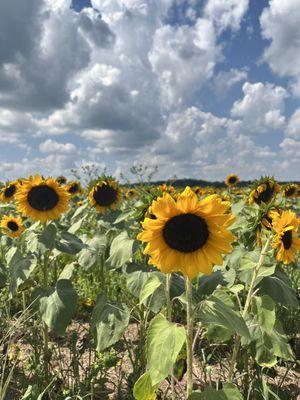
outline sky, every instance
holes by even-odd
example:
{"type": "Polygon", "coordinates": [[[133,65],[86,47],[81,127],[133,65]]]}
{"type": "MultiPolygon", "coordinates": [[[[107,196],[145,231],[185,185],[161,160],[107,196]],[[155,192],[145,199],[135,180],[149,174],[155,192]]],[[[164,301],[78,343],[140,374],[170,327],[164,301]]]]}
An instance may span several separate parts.
{"type": "Polygon", "coordinates": [[[158,167],[157,180],[175,177],[214,180],[223,180],[228,173],[236,173],[243,179],[255,179],[263,175],[275,176],[279,180],[300,180],[300,0],[50,0],[0,0],[0,179],[7,180],[40,172],[46,176],[70,175],[70,169],[92,164],[118,177],[122,174],[131,180],[130,167],[142,164],[150,168],[158,167]]]}

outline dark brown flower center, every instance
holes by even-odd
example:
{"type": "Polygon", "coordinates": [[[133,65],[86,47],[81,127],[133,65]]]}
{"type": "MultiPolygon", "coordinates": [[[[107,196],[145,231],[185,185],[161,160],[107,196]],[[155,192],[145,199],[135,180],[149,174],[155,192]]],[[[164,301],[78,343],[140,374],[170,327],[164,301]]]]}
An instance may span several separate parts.
{"type": "Polygon", "coordinates": [[[236,177],[230,177],[228,180],[229,183],[232,184],[236,183],[237,179],[236,177]]]}
{"type": "Polygon", "coordinates": [[[5,187],[4,193],[5,197],[10,198],[8,197],[12,197],[15,193],[16,191],[16,187],[15,185],[12,185],[8,186],[6,189],[5,187]]]}
{"type": "Polygon", "coordinates": [[[93,197],[97,205],[104,207],[108,207],[109,206],[115,202],[117,198],[117,191],[113,187],[109,185],[104,184],[96,187],[93,194],[93,197]]]}
{"type": "Polygon", "coordinates": [[[257,204],[266,203],[270,202],[273,196],[274,192],[274,187],[269,184],[269,182],[266,182],[266,189],[257,195],[256,202],[257,204]]]}
{"type": "Polygon", "coordinates": [[[27,198],[29,205],[34,209],[40,211],[47,211],[51,210],[55,208],[59,202],[59,197],[56,191],[51,187],[47,185],[43,184],[38,186],[33,187],[28,193],[27,198]]]}
{"type": "Polygon", "coordinates": [[[68,190],[68,191],[70,194],[74,194],[74,193],[78,192],[79,188],[79,185],[76,183],[72,183],[74,184],[71,184],[68,190]]]}
{"type": "Polygon", "coordinates": [[[282,237],[282,239],[283,245],[285,250],[287,250],[291,247],[292,243],[292,230],[291,230],[284,232],[284,233],[282,237]]]}
{"type": "Polygon", "coordinates": [[[287,188],[285,191],[285,194],[287,197],[292,196],[295,194],[296,190],[296,188],[294,187],[289,187],[291,188],[287,188]]]}
{"type": "Polygon", "coordinates": [[[17,223],[13,221],[9,221],[7,224],[8,229],[14,232],[17,232],[19,228],[19,227],[17,223]]]}
{"type": "Polygon", "coordinates": [[[67,180],[64,176],[61,176],[57,178],[57,182],[60,184],[64,184],[68,181],[67,180]]]}
{"type": "Polygon", "coordinates": [[[163,229],[163,236],[165,241],[168,245],[170,247],[181,252],[186,253],[194,252],[204,246],[208,239],[209,233],[207,225],[204,219],[194,214],[187,213],[176,216],[167,221],[163,229]]]}

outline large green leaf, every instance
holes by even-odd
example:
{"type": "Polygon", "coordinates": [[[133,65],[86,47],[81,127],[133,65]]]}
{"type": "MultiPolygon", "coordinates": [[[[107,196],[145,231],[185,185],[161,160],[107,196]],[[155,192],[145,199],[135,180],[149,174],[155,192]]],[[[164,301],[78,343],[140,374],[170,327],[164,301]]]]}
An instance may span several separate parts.
{"type": "Polygon", "coordinates": [[[77,298],[77,294],[71,283],[68,279],[59,279],[55,288],[36,288],[33,294],[36,299],[42,319],[47,325],[51,329],[58,335],[63,335],[67,327],[71,321],[76,309],[77,298]]]}
{"type": "Polygon", "coordinates": [[[259,297],[255,296],[253,299],[253,313],[255,314],[257,321],[260,325],[261,329],[270,334],[274,327],[276,318],[275,311],[275,304],[271,297],[266,295],[259,297]]]}
{"type": "Polygon", "coordinates": [[[162,281],[160,280],[158,276],[153,274],[145,283],[140,293],[140,300],[139,298],[140,304],[145,303],[145,302],[155,291],[157,289],[162,285],[162,281]]]}
{"type": "Polygon", "coordinates": [[[117,268],[121,267],[132,260],[133,248],[134,243],[134,239],[129,238],[127,232],[123,231],[117,236],[113,240],[111,244],[110,251],[110,256],[107,261],[111,266],[113,268],[117,268]]]}
{"type": "Polygon", "coordinates": [[[13,296],[16,292],[20,285],[24,283],[28,279],[30,275],[34,270],[37,265],[37,259],[34,254],[30,254],[25,257],[23,257],[17,248],[12,248],[7,255],[9,270],[10,282],[9,287],[10,295],[13,296]]]}
{"type": "Polygon", "coordinates": [[[207,387],[204,391],[205,392],[196,392],[192,393],[188,400],[243,400],[243,396],[233,384],[228,383],[224,385],[222,390],[217,390],[211,387],[207,387]]]}
{"type": "Polygon", "coordinates": [[[278,303],[296,308],[300,307],[299,306],[295,290],[293,289],[292,284],[288,276],[281,268],[277,267],[274,274],[271,276],[265,277],[259,284],[260,294],[265,294],[270,296],[276,304],[278,303]]]}
{"type": "Polygon", "coordinates": [[[255,358],[257,362],[260,366],[269,367],[274,366],[277,362],[277,357],[279,357],[290,361],[294,359],[293,353],[289,345],[280,323],[277,320],[271,332],[267,333],[257,321],[256,316],[251,324],[250,332],[255,351],[255,358]]]}
{"type": "Polygon", "coordinates": [[[78,255],[78,263],[86,270],[90,268],[98,262],[103,259],[104,256],[106,251],[106,244],[107,240],[105,235],[97,235],[92,238],[87,240],[86,242],[87,248],[83,249],[78,255]]]}
{"type": "Polygon", "coordinates": [[[158,385],[152,385],[151,377],[150,376],[149,371],[147,371],[138,379],[134,386],[133,392],[135,400],[155,400],[156,398],[156,394],[158,387],[158,385]]]}
{"type": "Polygon", "coordinates": [[[76,254],[86,247],[86,246],[82,241],[82,240],[73,234],[69,232],[63,232],[62,231],[60,240],[56,240],[55,246],[57,250],[61,252],[73,255],[76,254]]]}
{"type": "Polygon", "coordinates": [[[156,385],[165,379],[170,373],[180,351],[186,340],[186,333],[184,327],[178,325],[174,323],[170,323],[166,318],[159,314],[151,322],[148,330],[147,341],[147,356],[149,372],[152,381],[152,385],[156,385]]]}
{"type": "Polygon", "coordinates": [[[54,223],[49,223],[51,224],[46,225],[41,232],[39,230],[38,232],[34,231],[30,232],[27,236],[26,238],[27,244],[27,249],[31,252],[36,252],[42,254],[44,254],[47,250],[51,250],[54,248],[55,240],[57,233],[57,229],[54,223]]]}
{"type": "Polygon", "coordinates": [[[232,332],[238,333],[242,336],[249,338],[249,332],[246,324],[241,315],[219,299],[219,298],[212,296],[207,300],[202,302],[201,307],[199,311],[198,316],[201,322],[208,325],[213,324],[221,326],[228,329],[232,332]]]}
{"type": "Polygon", "coordinates": [[[96,339],[96,346],[98,351],[101,351],[109,347],[119,341],[128,325],[129,324],[130,312],[128,308],[125,304],[119,304],[106,301],[106,296],[102,293],[98,298],[97,302],[93,311],[92,320],[92,328],[95,333],[96,339]]]}
{"type": "Polygon", "coordinates": [[[196,292],[199,297],[202,298],[206,297],[212,294],[216,287],[223,282],[223,276],[221,272],[222,271],[216,271],[209,275],[202,275],[197,279],[196,292]]]}
{"type": "MultiPolygon", "coordinates": [[[[152,279],[153,276],[156,276],[161,282],[165,282],[165,277],[161,272],[151,270],[149,266],[143,266],[135,264],[129,264],[126,269],[126,282],[128,291],[140,300],[142,292],[148,281],[152,279]]],[[[157,285],[157,287],[151,295],[144,300],[144,305],[152,311],[156,313],[160,311],[162,307],[165,302],[165,291],[163,285],[157,285]]]]}

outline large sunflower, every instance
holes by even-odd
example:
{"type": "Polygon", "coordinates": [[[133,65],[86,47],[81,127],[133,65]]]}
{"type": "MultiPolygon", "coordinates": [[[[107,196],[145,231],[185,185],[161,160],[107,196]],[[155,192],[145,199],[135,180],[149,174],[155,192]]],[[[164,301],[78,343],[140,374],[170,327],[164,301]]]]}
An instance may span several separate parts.
{"type": "Polygon", "coordinates": [[[225,182],[228,187],[233,187],[237,185],[239,181],[239,177],[237,175],[232,173],[233,174],[230,174],[226,177],[225,182]]]}
{"type": "Polygon", "coordinates": [[[118,204],[121,200],[121,191],[116,181],[112,179],[105,179],[98,182],[94,185],[90,191],[89,196],[90,205],[96,207],[97,211],[101,213],[104,213],[110,209],[114,210],[117,208],[118,204]]]}
{"type": "Polygon", "coordinates": [[[66,187],[61,187],[53,177],[45,179],[38,175],[31,177],[23,183],[17,192],[16,199],[18,207],[18,211],[24,215],[29,217],[33,220],[44,222],[48,220],[54,220],[59,218],[61,214],[67,211],[69,204],[70,195],[68,192],[66,187]]]}
{"type": "Polygon", "coordinates": [[[228,212],[228,206],[216,194],[199,201],[197,195],[187,186],[183,193],[179,195],[176,201],[167,193],[152,203],[151,210],[156,219],[146,218],[142,225],[144,230],[138,235],[138,239],[147,243],[144,253],[150,256],[149,263],[156,266],[164,273],[169,273],[173,271],[180,271],[188,277],[193,278],[200,272],[207,274],[211,273],[213,264],[222,264],[223,260],[221,254],[231,252],[231,243],[235,238],[227,229],[234,220],[234,216],[228,212]]]}
{"type": "Polygon", "coordinates": [[[10,215],[8,216],[4,215],[1,220],[0,225],[5,234],[13,238],[20,236],[24,230],[25,229],[22,223],[22,220],[20,216],[16,217],[12,216],[14,215],[10,215]]]}
{"type": "Polygon", "coordinates": [[[15,195],[17,191],[18,186],[18,182],[16,181],[14,181],[9,183],[4,187],[3,187],[0,193],[0,198],[3,203],[7,203],[14,199],[15,195]]]}
{"type": "Polygon", "coordinates": [[[280,186],[278,184],[273,178],[266,177],[264,178],[263,178],[259,181],[255,182],[254,186],[250,193],[249,200],[249,204],[251,205],[254,203],[258,204],[256,205],[261,205],[263,203],[267,204],[268,203],[274,198],[275,198],[277,194],[280,190],[280,186]]]}
{"type": "Polygon", "coordinates": [[[300,248],[300,239],[297,234],[299,226],[299,220],[296,216],[296,214],[291,211],[283,211],[281,215],[275,216],[273,222],[273,227],[275,231],[275,238],[273,244],[273,248],[277,250],[276,259],[278,262],[281,261],[285,264],[289,264],[294,260],[296,253],[300,248]]]}

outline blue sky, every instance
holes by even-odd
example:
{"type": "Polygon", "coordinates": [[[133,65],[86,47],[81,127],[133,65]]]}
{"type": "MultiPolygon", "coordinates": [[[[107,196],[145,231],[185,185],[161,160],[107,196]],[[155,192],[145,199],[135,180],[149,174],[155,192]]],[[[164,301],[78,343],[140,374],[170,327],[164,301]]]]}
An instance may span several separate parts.
{"type": "Polygon", "coordinates": [[[29,0],[22,4],[17,0],[3,0],[0,5],[0,179],[5,180],[34,173],[49,175],[70,174],[70,170],[88,164],[93,164],[117,176],[121,173],[131,179],[130,168],[134,163],[159,167],[157,177],[165,179],[173,176],[222,181],[229,172],[236,172],[244,179],[253,179],[265,174],[273,175],[280,180],[299,180],[300,154],[300,9],[298,0],[120,0],[29,0]]]}

